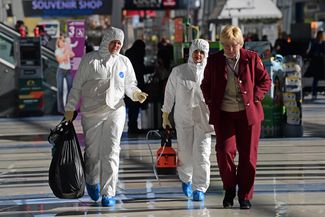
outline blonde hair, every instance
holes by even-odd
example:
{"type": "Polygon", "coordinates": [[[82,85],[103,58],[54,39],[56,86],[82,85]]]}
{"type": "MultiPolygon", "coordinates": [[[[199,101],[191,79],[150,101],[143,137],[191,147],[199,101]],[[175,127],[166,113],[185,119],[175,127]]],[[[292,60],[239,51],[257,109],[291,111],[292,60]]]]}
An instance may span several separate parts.
{"type": "Polygon", "coordinates": [[[232,42],[236,42],[240,44],[242,46],[244,44],[244,40],[242,32],[239,27],[232,25],[229,25],[225,26],[220,35],[220,42],[223,43],[232,42]]]}
{"type": "Polygon", "coordinates": [[[59,41],[63,39],[64,41],[65,39],[66,38],[62,35],[61,35],[57,38],[56,43],[56,48],[59,48],[59,41]]]}

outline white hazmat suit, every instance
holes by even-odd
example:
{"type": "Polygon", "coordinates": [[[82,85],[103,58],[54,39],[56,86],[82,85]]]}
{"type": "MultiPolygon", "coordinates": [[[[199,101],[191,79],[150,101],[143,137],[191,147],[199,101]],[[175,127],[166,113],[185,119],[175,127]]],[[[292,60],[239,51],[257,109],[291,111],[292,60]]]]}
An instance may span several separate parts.
{"type": "Polygon", "coordinates": [[[197,39],[193,41],[189,51],[189,59],[187,63],[174,67],[169,77],[165,91],[164,104],[162,108],[162,113],[170,113],[174,105],[174,118],[177,135],[177,152],[178,160],[177,169],[180,180],[184,183],[193,182],[193,191],[206,192],[210,182],[210,168],[211,140],[211,133],[213,129],[208,123],[208,119],[205,118],[208,114],[200,86],[203,77],[204,71],[207,61],[209,46],[208,42],[202,39],[197,39]],[[192,55],[195,50],[199,50],[204,52],[204,60],[200,63],[195,64],[192,55]]]}
{"type": "Polygon", "coordinates": [[[111,197],[115,196],[118,177],[119,164],[120,142],[121,136],[124,128],[126,112],[123,98],[125,94],[130,97],[133,101],[141,101],[137,94],[142,92],[137,86],[136,76],[131,63],[128,58],[120,54],[119,51],[112,53],[109,52],[109,46],[112,41],[118,40],[122,45],[124,38],[124,34],[122,30],[112,27],[111,26],[104,35],[98,51],[89,52],[84,56],[74,79],[72,88],[68,97],[68,101],[64,111],[74,111],[81,98],[81,105],[80,109],[82,117],[81,121],[85,138],[85,166],[86,180],[87,184],[93,185],[100,183],[101,195],[105,195],[111,197]]]}

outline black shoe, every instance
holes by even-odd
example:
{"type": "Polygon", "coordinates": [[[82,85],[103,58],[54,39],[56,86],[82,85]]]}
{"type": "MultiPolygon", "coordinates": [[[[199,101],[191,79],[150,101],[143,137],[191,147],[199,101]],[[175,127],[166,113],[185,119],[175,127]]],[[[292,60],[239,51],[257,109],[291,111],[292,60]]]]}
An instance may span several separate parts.
{"type": "Polygon", "coordinates": [[[252,205],[251,204],[249,200],[239,200],[240,208],[241,209],[250,209],[252,205]]]}
{"type": "Polygon", "coordinates": [[[236,195],[236,189],[234,188],[235,189],[230,189],[225,191],[225,195],[223,201],[223,207],[226,208],[232,208],[232,207],[234,203],[233,201],[236,195]]]}

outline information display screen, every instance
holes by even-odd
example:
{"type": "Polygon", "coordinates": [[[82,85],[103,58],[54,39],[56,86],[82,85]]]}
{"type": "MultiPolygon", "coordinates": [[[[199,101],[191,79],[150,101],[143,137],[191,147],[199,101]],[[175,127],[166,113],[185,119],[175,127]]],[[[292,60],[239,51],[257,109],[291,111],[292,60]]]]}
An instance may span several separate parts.
{"type": "Polygon", "coordinates": [[[41,66],[41,47],[39,38],[25,38],[20,40],[20,65],[23,66],[41,66]]]}

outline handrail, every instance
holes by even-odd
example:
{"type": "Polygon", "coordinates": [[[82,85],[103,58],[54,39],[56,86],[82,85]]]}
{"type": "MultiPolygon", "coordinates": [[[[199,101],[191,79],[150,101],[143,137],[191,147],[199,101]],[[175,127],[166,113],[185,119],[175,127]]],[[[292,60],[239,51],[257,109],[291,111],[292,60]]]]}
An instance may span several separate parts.
{"type": "Polygon", "coordinates": [[[20,36],[20,33],[19,33],[14,29],[11,27],[7,25],[2,22],[0,22],[0,27],[5,29],[5,30],[10,32],[12,34],[18,37],[20,36]]]}
{"type": "Polygon", "coordinates": [[[0,59],[0,63],[1,63],[14,70],[15,69],[15,65],[1,58],[0,59]]]}
{"type": "Polygon", "coordinates": [[[44,56],[52,58],[54,60],[56,60],[55,56],[55,52],[52,50],[42,45],[41,48],[41,55],[44,56]]]}
{"type": "Polygon", "coordinates": [[[51,85],[48,83],[44,81],[43,80],[43,85],[49,89],[55,92],[57,92],[57,88],[56,87],[51,85]]]}
{"type": "Polygon", "coordinates": [[[47,47],[43,45],[42,46],[42,50],[43,50],[54,55],[54,51],[51,49],[50,49],[47,47]]]}
{"type": "MultiPolygon", "coordinates": [[[[15,36],[20,37],[20,33],[19,33],[16,31],[11,27],[7,25],[2,22],[0,22],[0,29],[3,28],[3,29],[11,34],[13,34],[15,36]]],[[[43,46],[41,46],[42,52],[44,52],[51,55],[51,57],[55,58],[55,56],[54,51],[50,49],[45,46],[41,45],[43,46]]]]}

